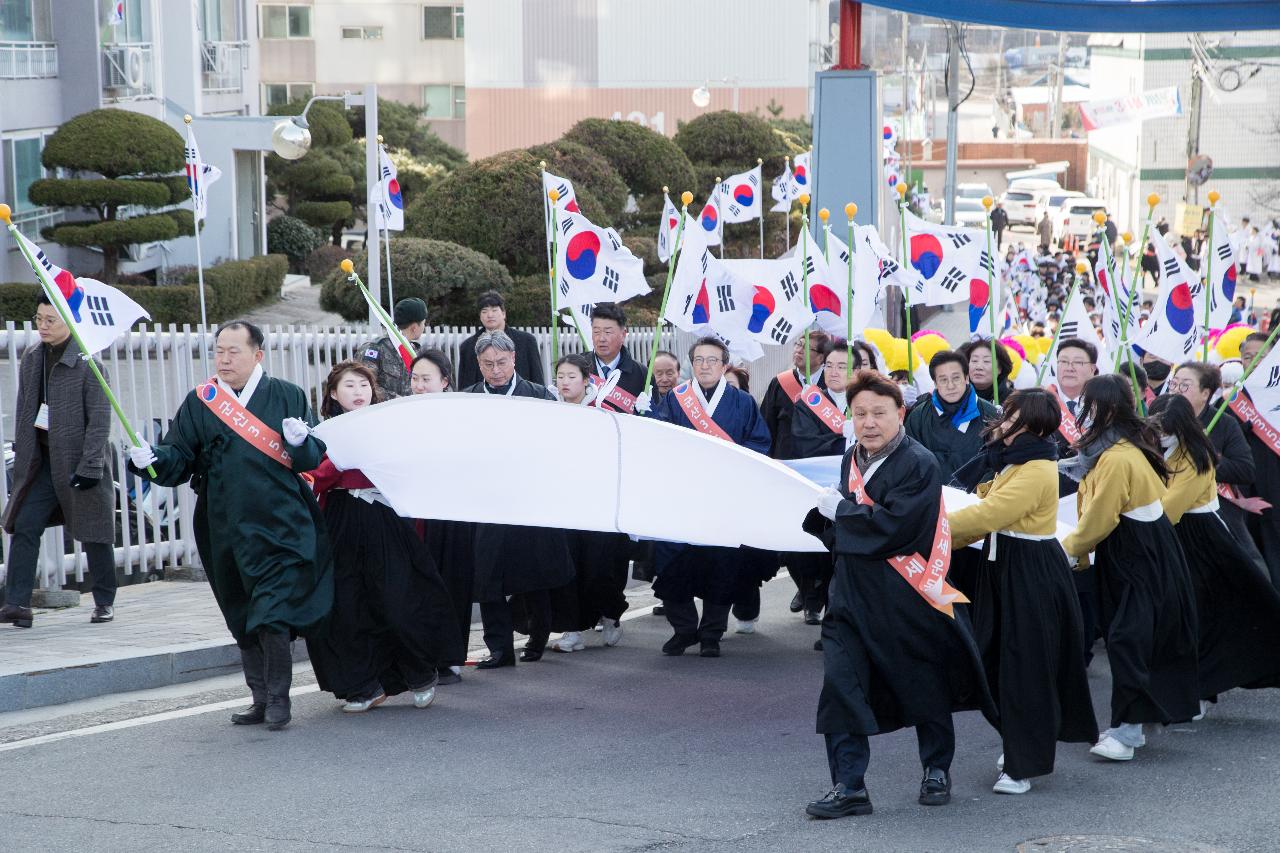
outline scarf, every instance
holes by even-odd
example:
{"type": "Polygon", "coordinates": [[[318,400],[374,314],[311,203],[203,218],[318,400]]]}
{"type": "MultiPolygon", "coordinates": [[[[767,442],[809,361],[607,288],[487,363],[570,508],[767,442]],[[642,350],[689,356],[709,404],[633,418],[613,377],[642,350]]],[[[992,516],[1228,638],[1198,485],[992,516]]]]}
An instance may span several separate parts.
{"type": "Polygon", "coordinates": [[[861,444],[856,445],[853,456],[853,461],[857,466],[860,473],[865,473],[870,466],[876,462],[888,457],[901,445],[906,438],[905,428],[900,426],[898,433],[880,450],[873,454],[868,454],[861,444]]]}
{"type": "Polygon", "coordinates": [[[1103,433],[1100,437],[1088,445],[1080,447],[1076,456],[1065,459],[1059,460],[1058,464],[1060,473],[1077,482],[1082,481],[1095,465],[1102,454],[1123,438],[1118,431],[1112,428],[1103,433]]]}
{"type": "Polygon", "coordinates": [[[977,402],[977,394],[971,384],[960,399],[953,403],[944,402],[936,390],[932,392],[932,401],[936,411],[942,416],[950,416],[952,427],[958,430],[965,424],[979,417],[979,410],[977,402]]]}
{"type": "Polygon", "coordinates": [[[1022,433],[1013,439],[1012,443],[1006,446],[1000,438],[988,443],[973,457],[953,474],[952,484],[966,491],[972,492],[987,471],[998,473],[1009,465],[1017,465],[1040,459],[1057,460],[1057,445],[1052,437],[1043,438],[1027,433],[1022,433]]]}

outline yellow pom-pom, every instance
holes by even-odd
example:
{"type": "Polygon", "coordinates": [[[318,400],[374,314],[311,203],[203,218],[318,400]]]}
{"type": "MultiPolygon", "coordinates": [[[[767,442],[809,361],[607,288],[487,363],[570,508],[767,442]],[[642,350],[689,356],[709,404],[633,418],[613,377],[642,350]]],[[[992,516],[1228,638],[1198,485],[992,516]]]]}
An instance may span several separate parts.
{"type": "Polygon", "coordinates": [[[693,194],[689,191],[685,190],[681,195],[682,204],[686,207],[693,203],[693,194]]]}
{"type": "Polygon", "coordinates": [[[548,191],[548,196],[553,203],[559,200],[560,194],[557,188],[553,188],[548,191]]]}
{"type": "Polygon", "coordinates": [[[829,209],[824,207],[820,209],[818,213],[819,217],[823,222],[824,224],[828,221],[830,214],[829,209]]]}
{"type": "Polygon", "coordinates": [[[1130,232],[1126,231],[1120,236],[1124,244],[1127,245],[1134,241],[1134,235],[1130,232]]]}
{"type": "Polygon", "coordinates": [[[0,220],[3,220],[7,224],[11,224],[11,209],[9,205],[5,204],[0,204],[0,220]]]}
{"type": "Polygon", "coordinates": [[[912,342],[912,348],[915,355],[919,356],[922,361],[927,364],[930,359],[939,352],[950,349],[950,344],[944,337],[937,333],[932,332],[916,337],[912,342]]]}
{"type": "Polygon", "coordinates": [[[1208,192],[1208,199],[1211,205],[1215,205],[1221,199],[1221,195],[1216,190],[1208,192]]]}
{"type": "Polygon", "coordinates": [[[1226,330],[1215,343],[1215,350],[1225,359],[1231,359],[1240,358],[1240,351],[1243,341],[1253,330],[1246,325],[1226,330]]]}
{"type": "Polygon", "coordinates": [[[1147,202],[1150,208],[1153,208],[1159,204],[1160,200],[1160,196],[1156,193],[1152,193],[1147,196],[1147,202]]]}
{"type": "Polygon", "coordinates": [[[905,183],[899,182],[895,188],[896,191],[900,197],[905,197],[907,191],[907,187],[905,183]]]}
{"type": "Polygon", "coordinates": [[[886,361],[886,368],[888,372],[904,371],[908,370],[908,349],[906,339],[892,338],[888,347],[880,347],[886,361]]]}
{"type": "Polygon", "coordinates": [[[1010,380],[1016,378],[1022,367],[1024,361],[1017,351],[1005,346],[1005,351],[1009,356],[1012,363],[1012,367],[1009,376],[1010,380]]]}
{"type": "Polygon", "coordinates": [[[811,197],[808,193],[802,193],[798,199],[802,205],[806,206],[810,203],[811,197]]]}
{"type": "Polygon", "coordinates": [[[863,332],[862,337],[867,341],[883,352],[887,349],[894,338],[887,330],[879,328],[866,328],[863,332]]]}
{"type": "Polygon", "coordinates": [[[1076,265],[1075,270],[1077,274],[1085,274],[1088,270],[1088,264],[1084,261],[1077,261],[1076,265]]]}
{"type": "Polygon", "coordinates": [[[851,202],[846,204],[844,209],[847,217],[849,220],[853,220],[857,213],[858,209],[856,203],[851,202]]]}
{"type": "Polygon", "coordinates": [[[354,263],[349,259],[343,259],[340,263],[340,267],[343,272],[349,275],[354,272],[354,263]]]}
{"type": "Polygon", "coordinates": [[[1101,211],[1095,211],[1092,218],[1095,223],[1100,226],[1104,225],[1106,220],[1106,215],[1101,211]]]}
{"type": "Polygon", "coordinates": [[[983,197],[981,201],[983,207],[989,210],[993,207],[994,203],[994,199],[989,195],[983,197]]]}

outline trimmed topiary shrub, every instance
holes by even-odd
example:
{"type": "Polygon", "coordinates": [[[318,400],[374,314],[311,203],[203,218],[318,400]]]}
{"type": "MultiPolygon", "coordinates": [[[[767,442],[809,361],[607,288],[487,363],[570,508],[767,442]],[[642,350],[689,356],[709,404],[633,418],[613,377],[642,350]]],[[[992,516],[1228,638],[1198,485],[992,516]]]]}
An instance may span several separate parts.
{"type": "Polygon", "coordinates": [[[54,207],[71,207],[94,218],[51,226],[42,232],[44,237],[65,246],[92,247],[103,251],[102,281],[115,284],[118,279],[120,251],[129,244],[166,241],[193,230],[190,210],[185,219],[160,212],[122,217],[121,208],[159,209],[185,201],[189,197],[185,181],[173,179],[172,174],[183,169],[184,143],[179,134],[163,122],[139,113],[115,109],[99,109],[69,119],[49,138],[42,153],[42,162],[48,170],[64,169],[76,177],[40,179],[31,185],[28,196],[34,203],[54,207]]]}
{"type": "MultiPolygon", "coordinates": [[[[712,165],[724,168],[723,176],[743,171],[756,165],[758,157],[764,159],[767,166],[772,166],[774,175],[781,170],[783,157],[786,153],[780,136],[775,133],[767,121],[757,116],[729,111],[717,111],[702,115],[682,125],[675,135],[674,141],[685,153],[694,166],[712,165]]],[[[709,185],[700,190],[704,193],[711,189],[709,185]]]]}
{"type": "Polygon", "coordinates": [[[303,265],[304,273],[310,277],[312,285],[320,284],[328,275],[338,268],[342,260],[354,257],[354,253],[348,249],[330,244],[325,244],[312,251],[307,257],[303,265]]]}
{"type": "MultiPolygon", "coordinates": [[[[472,163],[435,182],[423,197],[409,203],[406,213],[406,235],[415,237],[446,241],[463,245],[498,261],[513,275],[528,275],[547,271],[546,236],[539,161],[527,151],[514,150],[472,163]]],[[[580,208],[595,222],[603,224],[600,204],[587,187],[575,187],[580,208]]]]}
{"type": "MultiPolygon", "coordinates": [[[[390,246],[395,300],[413,296],[421,298],[428,304],[428,321],[433,325],[470,325],[476,322],[475,300],[481,292],[491,289],[507,292],[511,289],[512,278],[498,262],[466,247],[449,242],[409,237],[393,237],[390,246]]],[[[367,305],[362,295],[341,270],[334,270],[323,280],[320,304],[323,309],[335,312],[352,321],[362,320],[368,316],[367,305]]],[[[368,270],[368,255],[362,250],[352,259],[357,271],[368,270]]]]}
{"type": "Polygon", "coordinates": [[[665,136],[634,122],[589,117],[579,122],[564,135],[563,139],[581,144],[598,153],[609,161],[632,192],[638,199],[646,195],[660,195],[663,185],[670,187],[673,198],[677,198],[681,191],[695,189],[692,165],[682,149],[665,136]]]}
{"type": "Polygon", "coordinates": [[[317,229],[309,225],[301,219],[286,215],[271,219],[267,225],[267,235],[268,253],[282,255],[288,259],[289,272],[302,273],[303,264],[313,251],[325,243],[325,238],[317,229]]]}
{"type": "Polygon", "coordinates": [[[528,152],[538,161],[546,161],[548,171],[571,181],[577,194],[589,194],[598,201],[600,208],[594,217],[588,214],[594,223],[603,227],[613,226],[623,214],[629,192],[627,185],[606,158],[587,147],[576,142],[561,140],[528,148],[528,152]]]}

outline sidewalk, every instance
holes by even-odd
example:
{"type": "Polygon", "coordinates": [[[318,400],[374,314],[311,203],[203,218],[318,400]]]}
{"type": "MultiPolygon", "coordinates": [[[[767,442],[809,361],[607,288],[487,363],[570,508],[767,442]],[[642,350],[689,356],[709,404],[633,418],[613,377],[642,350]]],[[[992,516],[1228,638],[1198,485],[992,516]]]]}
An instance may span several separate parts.
{"type": "MultiPolygon", "coordinates": [[[[79,607],[57,610],[36,610],[34,627],[28,630],[0,624],[0,712],[40,707],[114,693],[155,688],[239,671],[240,657],[207,584],[158,582],[121,587],[117,597],[115,622],[97,625],[88,623],[93,606],[91,595],[85,594],[79,607]]],[[[295,659],[305,659],[305,645],[295,645],[295,659]]]]}

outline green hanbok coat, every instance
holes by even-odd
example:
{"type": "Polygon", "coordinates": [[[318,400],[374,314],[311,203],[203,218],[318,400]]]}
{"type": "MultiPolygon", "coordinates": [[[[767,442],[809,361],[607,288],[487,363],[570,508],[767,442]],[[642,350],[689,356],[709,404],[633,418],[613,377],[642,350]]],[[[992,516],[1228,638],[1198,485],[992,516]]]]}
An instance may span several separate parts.
{"type": "MultiPolygon", "coordinates": [[[[301,446],[287,448],[292,458],[292,470],[260,451],[221,421],[192,390],[184,400],[162,443],[155,446],[154,483],[172,487],[189,480],[198,497],[194,513],[194,531],[198,550],[214,594],[230,632],[241,645],[261,629],[279,633],[307,634],[326,618],[333,603],[333,575],[324,519],[310,488],[298,475],[319,465],[326,448],[319,439],[309,435],[301,446]]],[[[296,385],[263,375],[244,408],[279,433],[283,419],[292,417],[316,424],[304,391],[296,385]]]]}

